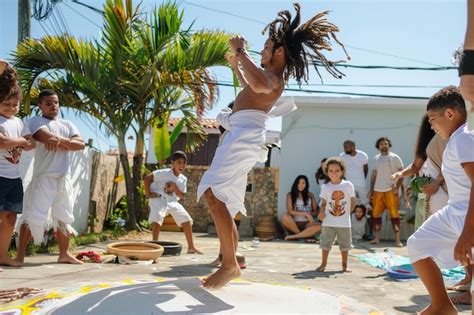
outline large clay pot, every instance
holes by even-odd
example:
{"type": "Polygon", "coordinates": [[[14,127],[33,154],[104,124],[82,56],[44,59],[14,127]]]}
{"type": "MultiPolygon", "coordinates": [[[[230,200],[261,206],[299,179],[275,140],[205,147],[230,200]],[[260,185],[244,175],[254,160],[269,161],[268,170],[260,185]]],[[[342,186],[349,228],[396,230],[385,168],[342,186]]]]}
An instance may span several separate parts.
{"type": "Polygon", "coordinates": [[[117,242],[107,245],[107,253],[138,260],[155,260],[159,258],[163,253],[164,249],[161,245],[141,242],[117,242]]]}
{"type": "Polygon", "coordinates": [[[171,256],[180,255],[182,250],[182,246],[180,243],[167,241],[148,241],[148,243],[157,244],[163,247],[164,249],[163,256],[171,256]]]}
{"type": "Polygon", "coordinates": [[[255,233],[258,238],[262,240],[267,240],[275,238],[277,235],[277,228],[275,222],[275,217],[272,215],[267,215],[261,217],[259,222],[255,229],[255,233]]]}

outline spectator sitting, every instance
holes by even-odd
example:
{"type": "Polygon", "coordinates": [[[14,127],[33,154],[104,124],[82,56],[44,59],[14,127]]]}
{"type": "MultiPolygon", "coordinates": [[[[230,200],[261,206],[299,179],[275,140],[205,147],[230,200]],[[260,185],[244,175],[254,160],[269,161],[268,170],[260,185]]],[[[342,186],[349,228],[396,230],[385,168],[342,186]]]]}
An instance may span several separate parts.
{"type": "Polygon", "coordinates": [[[316,200],[313,194],[309,190],[309,185],[308,178],[303,175],[299,175],[295,180],[290,191],[287,195],[287,211],[281,219],[281,224],[288,232],[292,234],[285,237],[285,240],[292,240],[305,238],[309,242],[314,242],[314,235],[321,230],[321,225],[312,217],[318,215],[318,212],[316,200]]]}
{"type": "Polygon", "coordinates": [[[368,222],[366,217],[366,213],[367,209],[366,208],[363,204],[358,204],[360,205],[356,205],[354,211],[351,216],[352,238],[353,242],[362,240],[366,235],[367,234],[368,222]]]}

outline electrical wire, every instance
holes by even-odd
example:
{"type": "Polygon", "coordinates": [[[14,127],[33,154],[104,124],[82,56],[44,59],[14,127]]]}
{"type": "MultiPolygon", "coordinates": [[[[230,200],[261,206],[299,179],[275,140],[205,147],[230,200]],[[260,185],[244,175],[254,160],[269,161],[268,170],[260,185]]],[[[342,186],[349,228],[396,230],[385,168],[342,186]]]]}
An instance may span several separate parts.
{"type": "MultiPolygon", "coordinates": [[[[412,58],[401,56],[373,50],[359,47],[345,44],[345,46],[353,49],[371,53],[390,57],[410,61],[429,65],[436,66],[440,66],[440,65],[412,58]]],[[[193,3],[186,0],[182,2],[192,6],[201,8],[207,10],[231,16],[259,24],[265,26],[267,25],[267,23],[251,18],[240,15],[226,11],[212,8],[206,6],[193,3]]]]}

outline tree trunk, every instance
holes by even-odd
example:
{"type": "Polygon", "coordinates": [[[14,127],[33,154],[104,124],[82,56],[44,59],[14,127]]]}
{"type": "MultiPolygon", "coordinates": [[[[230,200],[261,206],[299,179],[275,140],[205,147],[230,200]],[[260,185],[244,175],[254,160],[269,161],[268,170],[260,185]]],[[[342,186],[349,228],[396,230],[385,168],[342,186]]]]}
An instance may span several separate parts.
{"type": "Polygon", "coordinates": [[[130,168],[126,146],[123,137],[120,137],[118,140],[120,157],[121,164],[124,172],[126,190],[128,213],[127,228],[131,230],[136,229],[134,230],[139,230],[139,227],[137,223],[136,216],[136,209],[134,199],[134,195],[133,180],[132,176],[130,172],[130,168]]]}
{"type": "Polygon", "coordinates": [[[142,167],[144,162],[144,133],[140,130],[136,134],[136,140],[135,151],[134,153],[132,170],[133,176],[133,185],[134,201],[136,212],[136,217],[139,217],[143,210],[142,207],[143,207],[142,200],[143,198],[141,188],[140,190],[143,175],[142,171],[142,167]]]}

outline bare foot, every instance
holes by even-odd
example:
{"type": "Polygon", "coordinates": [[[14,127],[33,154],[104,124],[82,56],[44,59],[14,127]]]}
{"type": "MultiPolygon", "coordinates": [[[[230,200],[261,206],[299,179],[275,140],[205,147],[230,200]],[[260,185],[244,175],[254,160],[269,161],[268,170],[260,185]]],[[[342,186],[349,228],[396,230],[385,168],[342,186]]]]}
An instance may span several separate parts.
{"type": "Polygon", "coordinates": [[[352,273],[352,270],[349,268],[345,267],[345,269],[343,266],[342,272],[347,273],[352,273]]]}
{"type": "Polygon", "coordinates": [[[419,315],[437,315],[441,314],[446,315],[453,315],[457,314],[457,310],[450,305],[443,306],[443,308],[439,309],[434,309],[431,304],[426,307],[426,308],[419,312],[416,313],[419,315]]]}
{"type": "Polygon", "coordinates": [[[380,240],[376,239],[374,239],[368,242],[370,244],[380,244],[380,240]]]}
{"type": "Polygon", "coordinates": [[[75,264],[83,264],[83,262],[82,261],[77,259],[69,253],[67,253],[59,256],[57,261],[58,263],[75,264]]]}
{"type": "Polygon", "coordinates": [[[284,240],[287,241],[293,240],[296,239],[291,236],[293,235],[289,235],[285,236],[284,240]]]}
{"type": "Polygon", "coordinates": [[[212,289],[218,289],[226,285],[230,281],[236,278],[240,277],[241,273],[238,265],[234,265],[230,267],[226,267],[222,266],[219,270],[207,277],[202,280],[202,284],[205,288],[212,289]]]}
{"type": "Polygon", "coordinates": [[[202,256],[203,252],[198,249],[194,247],[195,248],[189,248],[187,252],[189,254],[201,254],[202,256]]]}
{"type": "Polygon", "coordinates": [[[24,262],[24,257],[18,257],[18,256],[14,258],[15,261],[19,264],[21,265],[19,266],[23,266],[24,262]]]}
{"type": "Polygon", "coordinates": [[[395,246],[398,247],[404,247],[404,246],[400,241],[399,243],[395,243],[395,246]]]}
{"type": "Polygon", "coordinates": [[[460,295],[454,296],[450,298],[453,304],[458,305],[472,305],[471,294],[469,291],[460,295]]]}
{"type": "Polygon", "coordinates": [[[7,256],[6,257],[0,258],[0,265],[5,266],[17,267],[21,267],[23,264],[23,263],[11,258],[12,257],[7,256]]]}
{"type": "Polygon", "coordinates": [[[315,270],[318,272],[324,272],[325,270],[326,265],[321,265],[315,270]]]}
{"type": "Polygon", "coordinates": [[[465,277],[465,278],[454,284],[445,288],[448,290],[464,292],[470,290],[471,280],[469,277],[465,277]]]}

